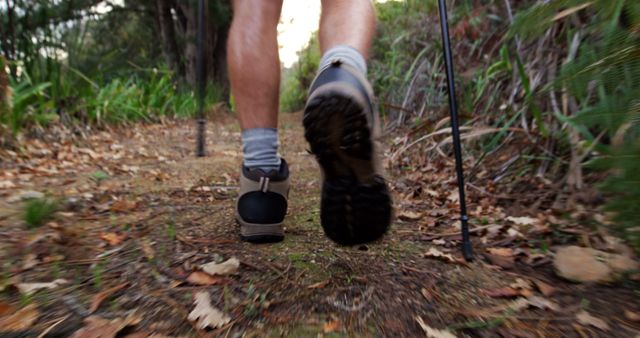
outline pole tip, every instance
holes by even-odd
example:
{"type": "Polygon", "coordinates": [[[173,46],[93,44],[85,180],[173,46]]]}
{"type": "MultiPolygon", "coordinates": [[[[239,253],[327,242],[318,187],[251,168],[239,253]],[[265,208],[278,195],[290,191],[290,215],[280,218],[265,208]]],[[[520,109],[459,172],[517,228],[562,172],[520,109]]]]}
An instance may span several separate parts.
{"type": "Polygon", "coordinates": [[[473,249],[470,241],[464,241],[462,244],[462,251],[464,259],[468,262],[469,262],[473,261],[474,257],[473,256],[473,249]]]}

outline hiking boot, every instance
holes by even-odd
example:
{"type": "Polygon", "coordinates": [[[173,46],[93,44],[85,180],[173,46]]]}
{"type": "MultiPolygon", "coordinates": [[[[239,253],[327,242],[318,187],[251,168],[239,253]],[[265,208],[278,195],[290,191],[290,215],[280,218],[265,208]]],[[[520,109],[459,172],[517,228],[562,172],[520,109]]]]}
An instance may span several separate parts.
{"type": "Polygon", "coordinates": [[[392,203],[387,185],[382,173],[382,168],[377,151],[376,138],[379,133],[378,117],[373,102],[373,91],[367,80],[354,68],[335,59],[331,64],[320,70],[311,87],[304,113],[305,136],[323,172],[323,178],[321,204],[321,223],[325,233],[332,240],[343,245],[351,245],[369,242],[381,238],[389,228],[392,216],[392,203]]]}
{"type": "Polygon", "coordinates": [[[239,195],[236,206],[236,219],[240,226],[240,235],[242,240],[257,243],[278,242],[284,239],[283,221],[287,211],[288,204],[287,200],[289,191],[289,170],[286,162],[283,158],[279,170],[271,170],[267,172],[261,169],[252,169],[242,166],[239,195]]]}

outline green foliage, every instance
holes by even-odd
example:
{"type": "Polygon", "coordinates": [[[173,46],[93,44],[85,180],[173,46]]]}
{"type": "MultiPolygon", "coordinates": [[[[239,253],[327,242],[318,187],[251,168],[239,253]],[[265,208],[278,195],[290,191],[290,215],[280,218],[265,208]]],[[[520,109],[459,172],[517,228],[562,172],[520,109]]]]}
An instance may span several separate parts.
{"type": "Polygon", "coordinates": [[[29,229],[37,228],[43,225],[52,218],[57,209],[57,204],[56,202],[46,198],[41,198],[37,199],[34,199],[27,201],[25,207],[23,215],[23,219],[29,229]]]}
{"type": "Polygon", "coordinates": [[[93,180],[96,184],[100,185],[99,184],[109,178],[109,175],[103,171],[99,170],[94,172],[91,174],[91,180],[93,180]]]}
{"type": "Polygon", "coordinates": [[[582,11],[587,21],[583,27],[573,28],[567,23],[565,31],[570,42],[568,48],[576,48],[575,57],[564,64],[557,79],[548,86],[547,90],[566,90],[578,108],[569,119],[556,113],[557,118],[574,128],[589,142],[597,142],[593,135],[603,133],[609,136],[597,149],[601,152],[600,157],[594,161],[594,168],[607,169],[611,171],[610,177],[603,186],[604,191],[614,193],[606,209],[616,212],[617,230],[629,239],[640,249],[640,234],[628,230],[637,225],[640,212],[636,206],[640,203],[640,184],[637,174],[640,169],[640,96],[640,3],[636,1],[610,0],[587,1],[583,0],[560,0],[534,6],[518,15],[514,24],[513,32],[528,39],[535,38],[545,31],[541,27],[548,27],[558,20],[570,20],[571,15],[579,15],[582,11]],[[563,17],[557,15],[564,12],[573,13],[563,17]],[[538,22],[535,28],[529,22],[538,22]]]}
{"type": "MultiPolygon", "coordinates": [[[[28,73],[24,72],[17,81],[12,79],[10,83],[13,93],[13,106],[9,113],[0,115],[0,123],[9,126],[15,134],[22,129],[36,125],[44,126],[61,118],[90,122],[99,125],[107,123],[123,123],[131,121],[152,121],[162,116],[190,117],[196,112],[197,102],[192,92],[179,89],[175,82],[171,73],[165,70],[147,70],[145,75],[113,79],[103,84],[98,84],[77,70],[68,67],[51,73],[52,78],[50,82],[34,83],[28,73]]],[[[221,99],[221,90],[213,85],[207,94],[205,102],[211,104],[221,99]]]]}
{"type": "Polygon", "coordinates": [[[303,108],[307,97],[307,91],[313,80],[317,71],[321,57],[318,39],[315,33],[311,38],[307,46],[298,52],[299,60],[289,69],[285,71],[282,83],[282,88],[280,98],[280,110],[288,112],[294,112],[303,108]]]}

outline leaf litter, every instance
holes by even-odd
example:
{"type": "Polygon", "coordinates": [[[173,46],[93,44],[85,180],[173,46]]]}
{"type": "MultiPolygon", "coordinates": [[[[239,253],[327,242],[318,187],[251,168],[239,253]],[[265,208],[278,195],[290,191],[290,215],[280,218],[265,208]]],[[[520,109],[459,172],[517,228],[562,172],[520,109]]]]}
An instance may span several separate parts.
{"type": "Polygon", "coordinates": [[[200,291],[195,294],[194,299],[195,308],[189,313],[188,318],[190,321],[194,322],[199,329],[210,328],[219,328],[227,324],[231,321],[231,318],[212,306],[209,293],[205,291],[200,291]]]}
{"type": "MultiPolygon", "coordinates": [[[[52,149],[50,157],[60,156],[59,160],[54,158],[42,164],[30,164],[27,158],[20,164],[22,169],[0,173],[0,181],[5,180],[13,187],[1,192],[4,196],[16,196],[17,191],[26,191],[34,187],[47,186],[48,179],[60,177],[60,182],[51,184],[75,199],[69,210],[63,211],[65,217],[54,220],[61,225],[55,228],[55,233],[35,233],[39,237],[28,245],[29,251],[38,254],[28,256],[21,252],[22,259],[18,265],[29,269],[21,280],[42,280],[41,271],[49,267],[60,265],[67,268],[66,262],[91,267],[87,270],[102,278],[105,284],[119,286],[121,282],[133,282],[130,272],[117,268],[132,246],[138,245],[137,252],[141,252],[149,259],[138,262],[130,258],[131,269],[136,271],[135,283],[129,285],[139,291],[137,285],[151,285],[146,277],[153,276],[152,282],[166,280],[166,285],[157,285],[161,288],[175,287],[168,298],[184,293],[184,289],[207,290],[213,299],[225,305],[225,312],[229,311],[242,327],[252,322],[243,316],[246,304],[259,305],[263,298],[280,305],[274,308],[296,308],[298,302],[304,304],[314,302],[305,302],[301,296],[317,295],[322,298],[328,293],[350,287],[343,284],[341,269],[338,274],[334,269],[334,260],[324,260],[319,256],[313,258],[322,269],[331,273],[331,277],[314,275],[312,268],[291,268],[291,273],[273,275],[269,269],[260,270],[261,265],[252,261],[256,257],[242,256],[247,253],[243,246],[235,247],[237,241],[230,237],[223,237],[231,234],[224,225],[226,231],[220,239],[216,238],[216,250],[222,250],[221,254],[233,258],[219,264],[217,259],[211,263],[199,265],[194,263],[206,255],[211,256],[210,251],[213,247],[204,242],[190,241],[178,243],[188,248],[180,248],[176,250],[176,257],[186,253],[185,249],[195,252],[197,258],[186,262],[178,257],[168,266],[154,266],[174,252],[169,250],[176,248],[162,236],[162,231],[148,231],[163,226],[162,220],[149,221],[148,214],[138,218],[143,210],[155,213],[162,211],[161,206],[170,203],[177,211],[177,221],[189,224],[194,223],[195,232],[186,231],[178,225],[173,238],[190,238],[195,239],[207,237],[211,228],[198,228],[199,214],[195,213],[181,217],[184,210],[191,210],[178,205],[182,200],[177,196],[184,196],[189,202],[188,208],[200,207],[199,202],[209,207],[215,202],[213,189],[204,190],[184,189],[172,190],[164,196],[155,192],[141,195],[131,193],[132,188],[137,187],[136,179],[150,180],[159,185],[164,179],[156,180],[167,175],[161,168],[154,169],[155,172],[147,171],[148,164],[155,163],[163,156],[171,158],[162,164],[179,163],[173,155],[152,153],[155,146],[147,145],[142,153],[139,146],[115,146],[114,139],[105,135],[105,139],[94,145],[74,148],[73,144],[62,144],[59,149],[52,149]],[[99,169],[107,173],[106,178],[100,180],[100,185],[90,180],[88,184],[79,181],[77,170],[88,170],[89,173],[97,169],[91,169],[95,162],[99,162],[99,169]],[[47,245],[56,245],[63,241],[80,240],[58,254],[46,250],[47,245]],[[259,267],[247,273],[238,274],[240,262],[235,256],[241,257],[243,264],[246,260],[259,267]],[[94,232],[90,229],[76,228],[66,222],[84,222],[97,226],[94,232]],[[235,290],[247,290],[247,283],[254,287],[248,301],[243,299],[244,294],[235,290]],[[92,254],[83,256],[76,253],[79,242],[87,247],[81,248],[92,254]],[[124,233],[118,224],[113,224],[117,229],[107,228],[114,220],[129,228],[124,233]],[[109,255],[101,255],[111,250],[109,246],[123,245],[109,255]],[[153,160],[146,163],[140,163],[140,156],[144,151],[145,157],[153,160]],[[47,257],[61,256],[60,263],[55,263],[47,257]],[[100,234],[111,234],[115,235],[100,240],[100,234]],[[94,158],[81,148],[92,149],[94,158]],[[122,185],[115,180],[122,180],[124,175],[126,182],[122,185]],[[261,276],[265,276],[267,282],[259,282],[261,276]],[[231,275],[235,275],[233,279],[222,279],[231,275]],[[111,164],[105,159],[116,159],[111,164]],[[73,236],[68,236],[66,232],[74,232],[73,236]],[[113,261],[113,264],[106,264],[106,260],[113,261]],[[64,164],[64,160],[68,162],[75,165],[64,164]],[[84,232],[94,237],[84,236],[84,232]],[[177,281],[186,285],[174,284],[177,281]],[[125,233],[127,237],[118,238],[125,233]],[[172,198],[163,200],[167,195],[172,198]],[[106,239],[114,239],[111,243],[106,239]],[[97,241],[98,245],[91,247],[97,241]],[[153,266],[152,271],[147,266],[153,266]]],[[[370,295],[361,296],[363,306],[350,306],[352,302],[343,307],[333,306],[327,318],[316,320],[322,333],[323,325],[340,321],[342,325],[340,329],[350,333],[352,321],[335,315],[333,311],[348,311],[359,320],[373,309],[376,316],[380,316],[380,309],[391,312],[394,320],[405,323],[416,320],[414,314],[421,313],[428,318],[428,323],[436,327],[444,327],[451,318],[447,317],[448,308],[456,305],[449,302],[451,298],[462,298],[465,305],[470,301],[486,304],[485,309],[506,316],[529,309],[527,316],[536,316],[536,310],[561,313],[565,306],[574,306],[581,299],[569,298],[575,294],[572,285],[554,276],[545,274],[547,264],[553,263],[554,253],[558,252],[557,242],[553,241],[551,231],[563,233],[568,239],[569,243],[574,240],[582,246],[591,246],[597,250],[619,254],[621,244],[611,240],[607,234],[583,229],[580,225],[549,213],[541,214],[534,217],[522,216],[531,213],[527,211],[510,213],[489,197],[474,198],[475,205],[469,210],[471,218],[482,223],[470,223],[478,263],[469,264],[470,269],[459,269],[456,265],[466,264],[462,259],[456,257],[460,239],[456,221],[457,215],[456,197],[457,193],[450,174],[437,162],[428,163],[419,170],[408,170],[392,188],[401,198],[397,216],[408,222],[399,222],[396,226],[399,235],[392,233],[389,237],[394,246],[401,249],[406,242],[414,245],[423,238],[430,240],[414,256],[408,255],[408,260],[402,260],[404,275],[408,282],[415,283],[430,279],[436,280],[438,284],[432,285],[420,285],[415,290],[420,299],[419,303],[430,302],[429,306],[435,306],[437,318],[430,315],[424,315],[423,308],[414,308],[403,294],[401,305],[394,304],[394,292],[389,292],[391,287],[398,287],[403,292],[407,290],[395,281],[394,260],[389,266],[377,264],[375,260],[367,258],[377,258],[378,253],[375,246],[371,246],[367,253],[357,252],[358,258],[344,260],[345,280],[354,281],[353,276],[362,275],[376,285],[376,291],[370,295]],[[474,279],[477,273],[486,269],[496,281],[490,283],[487,278],[474,279]],[[521,270],[523,266],[536,271],[539,275],[529,275],[521,270]],[[420,260],[420,256],[440,260],[451,264],[440,264],[434,261],[420,260]],[[521,275],[521,281],[505,282],[506,279],[512,280],[514,275],[521,275]],[[563,291],[562,296],[555,299],[549,298],[559,290],[563,291]],[[408,307],[417,311],[411,314],[403,313],[408,307]],[[427,247],[431,244],[438,245],[438,249],[432,250],[427,247]],[[391,278],[378,279],[378,275],[391,276],[391,278]],[[496,264],[495,259],[502,259],[503,265],[496,264]],[[411,266],[414,260],[419,263],[420,267],[411,266]],[[409,265],[410,270],[405,269],[405,265],[409,265]],[[402,240],[395,246],[397,239],[402,240]],[[502,271],[510,268],[509,272],[502,271]]],[[[102,327],[107,333],[117,331],[121,336],[124,329],[118,329],[126,319],[97,317],[87,322],[87,328],[92,320],[94,328],[102,327]]],[[[274,317],[274,322],[293,314],[292,322],[299,320],[296,313],[275,314],[270,310],[257,314],[259,320],[264,320],[267,326],[274,317]]],[[[237,186],[237,176],[233,170],[225,168],[223,178],[217,177],[213,181],[230,186],[237,186]]],[[[167,176],[167,186],[174,184],[179,187],[192,186],[210,186],[196,180],[176,183],[182,175],[167,176]]],[[[290,231],[296,242],[305,242],[308,235],[321,236],[321,234],[308,232],[295,227],[290,231]]],[[[85,298],[95,301],[99,295],[104,297],[98,304],[118,293],[111,288],[85,298]]],[[[44,316],[37,315],[33,321],[33,310],[30,315],[23,316],[29,325],[23,324],[27,329],[44,316]]],[[[624,318],[633,322],[633,313],[637,313],[637,308],[629,306],[629,315],[625,311],[624,318]]],[[[210,308],[217,310],[221,319],[230,318],[222,311],[215,309],[210,297],[204,304],[208,303],[210,308]]],[[[287,265],[278,265],[269,259],[268,264],[272,264],[273,270],[284,271],[287,265]]],[[[441,329],[437,330],[430,326],[430,334],[454,334],[441,329]]],[[[298,200],[292,207],[303,210],[309,206],[298,200]]],[[[291,250],[302,244],[286,243],[284,252],[291,250]]],[[[53,290],[57,294],[60,284],[52,288],[47,287],[34,289],[33,293],[45,289],[53,290]]],[[[590,299],[608,297],[611,293],[599,296],[597,291],[589,295],[590,299]]],[[[187,308],[190,300],[182,300],[178,297],[181,301],[176,308],[182,307],[187,308]]],[[[194,322],[208,317],[211,311],[204,311],[194,322]]],[[[329,254],[336,252],[341,255],[341,249],[323,248],[329,254]]],[[[118,297],[113,304],[119,305],[129,297],[118,297]]],[[[107,306],[91,306],[93,311],[100,312],[107,306]]],[[[311,190],[317,188],[317,184],[301,185],[311,190]]],[[[20,234],[18,242],[25,243],[21,240],[32,234],[20,234]]],[[[144,132],[135,132],[133,138],[144,136],[144,132]]],[[[302,163],[308,162],[305,157],[293,160],[302,163]]],[[[616,321],[610,321],[610,327],[620,327],[616,321]]],[[[292,153],[306,155],[303,149],[292,153]]],[[[186,318],[189,313],[188,308],[180,319],[186,318]]],[[[163,126],[160,130],[164,132],[172,127],[163,126]]],[[[213,320],[208,328],[212,328],[217,323],[213,320]]],[[[124,328],[129,328],[135,325],[133,321],[124,328]]],[[[34,147],[48,150],[45,145],[34,147]]],[[[0,315],[0,320],[7,319],[6,315],[0,315]]],[[[597,329],[597,327],[590,324],[581,324],[597,329]]],[[[484,331],[472,329],[473,334],[484,331]]],[[[304,260],[300,265],[312,264],[304,260]]],[[[314,168],[308,169],[304,166],[302,171],[309,171],[314,168]]],[[[68,275],[62,275],[69,280],[73,279],[68,275]]],[[[88,284],[93,285],[89,274],[89,280],[88,284]]],[[[308,244],[303,252],[308,252],[308,244]]],[[[279,252],[276,257],[283,256],[279,252]]],[[[494,192],[487,187],[487,191],[494,192]]],[[[48,195],[52,191],[45,191],[48,195]]],[[[393,252],[391,259],[395,259],[393,252]]],[[[218,323],[226,322],[222,319],[218,323]]],[[[314,197],[316,192],[312,191],[314,197]]]]}

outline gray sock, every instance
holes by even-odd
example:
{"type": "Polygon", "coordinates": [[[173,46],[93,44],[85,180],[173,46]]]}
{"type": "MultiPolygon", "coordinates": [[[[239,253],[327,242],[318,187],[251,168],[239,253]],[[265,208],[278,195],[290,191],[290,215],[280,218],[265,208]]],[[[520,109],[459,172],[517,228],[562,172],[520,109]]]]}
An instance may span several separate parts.
{"type": "Polygon", "coordinates": [[[326,52],[322,57],[320,64],[320,69],[322,69],[330,64],[337,59],[341,60],[342,62],[358,69],[362,74],[366,76],[367,72],[367,67],[365,59],[359,51],[352,47],[345,45],[337,45],[326,52]]]}
{"type": "Polygon", "coordinates": [[[279,169],[281,163],[281,159],[278,153],[278,131],[274,128],[255,128],[242,131],[241,135],[243,145],[244,161],[244,165],[249,168],[259,168],[266,171],[279,169]]]}

